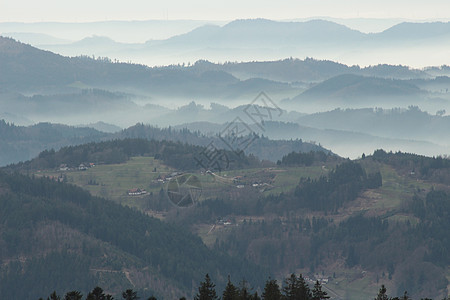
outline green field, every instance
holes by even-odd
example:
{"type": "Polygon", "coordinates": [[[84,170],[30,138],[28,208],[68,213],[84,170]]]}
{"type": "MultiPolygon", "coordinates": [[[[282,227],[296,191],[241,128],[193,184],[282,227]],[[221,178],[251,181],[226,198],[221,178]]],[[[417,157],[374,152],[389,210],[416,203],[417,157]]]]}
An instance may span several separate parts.
{"type": "MultiPolygon", "coordinates": [[[[422,190],[429,191],[433,186],[433,184],[418,179],[408,174],[399,174],[393,167],[383,164],[361,161],[362,164],[365,168],[367,173],[376,171],[380,171],[383,185],[376,190],[370,191],[365,194],[370,194],[374,197],[374,201],[371,201],[367,207],[368,210],[393,211],[397,212],[397,209],[410,200],[418,190],[422,190]]],[[[410,219],[403,216],[398,219],[403,220],[410,219]]]]}
{"type": "Polygon", "coordinates": [[[152,157],[134,157],[122,164],[98,165],[83,171],[78,170],[66,171],[44,171],[38,174],[46,176],[57,176],[63,173],[67,178],[67,182],[77,185],[87,190],[94,195],[104,197],[123,204],[139,208],[142,208],[142,196],[128,196],[126,191],[136,188],[144,189],[149,193],[159,193],[162,184],[153,182],[159,175],[168,174],[175,171],[175,170],[165,165],[160,161],[156,160],[152,157]]]}
{"type": "Polygon", "coordinates": [[[322,166],[311,166],[307,167],[292,167],[281,169],[276,169],[277,173],[275,179],[275,187],[271,192],[276,193],[286,192],[290,190],[298,184],[301,178],[309,178],[313,179],[318,178],[327,174],[329,170],[322,166]]]}
{"type": "MultiPolygon", "coordinates": [[[[144,189],[149,193],[157,194],[168,184],[155,181],[160,176],[168,175],[178,170],[171,168],[152,157],[133,157],[126,162],[121,164],[98,165],[83,171],[77,169],[66,171],[47,170],[38,172],[37,176],[50,176],[57,177],[64,174],[67,181],[88,190],[91,194],[107,198],[119,203],[142,209],[144,196],[128,196],[127,191],[134,188],[144,189]]],[[[272,168],[262,168],[230,170],[215,174],[198,173],[194,174],[200,179],[203,190],[200,200],[216,196],[220,193],[229,192],[236,189],[239,183],[232,179],[239,176],[247,187],[254,181],[263,183],[268,182],[264,193],[277,193],[289,191],[294,188],[302,177],[316,178],[327,173],[327,169],[321,166],[314,166],[310,167],[272,168]]],[[[254,190],[261,191],[262,188],[254,190]]]]}
{"type": "MultiPolygon", "coordinates": [[[[149,193],[157,194],[168,184],[155,181],[160,176],[169,175],[176,170],[151,157],[133,157],[125,163],[95,166],[84,171],[77,170],[63,171],[48,170],[35,174],[41,176],[57,176],[64,174],[69,182],[84,188],[94,195],[104,197],[119,203],[142,209],[144,208],[143,202],[144,196],[128,196],[126,191],[137,188],[144,189],[149,193]]],[[[200,180],[203,189],[200,201],[217,195],[221,193],[228,193],[233,190],[237,190],[237,184],[244,184],[248,187],[252,182],[267,183],[264,188],[255,188],[254,190],[264,194],[277,194],[291,190],[296,186],[301,178],[317,178],[321,176],[325,176],[335,165],[316,165],[307,167],[283,167],[228,170],[213,174],[197,173],[195,174],[200,180]],[[237,177],[241,178],[239,183],[232,179],[237,177]]],[[[419,189],[429,190],[433,185],[411,177],[399,175],[391,166],[361,161],[368,173],[378,170],[382,173],[383,186],[375,190],[367,191],[362,197],[366,197],[366,201],[358,210],[377,210],[385,212],[392,211],[388,217],[401,221],[412,220],[409,216],[397,216],[395,210],[412,197],[415,192],[419,189]]]]}

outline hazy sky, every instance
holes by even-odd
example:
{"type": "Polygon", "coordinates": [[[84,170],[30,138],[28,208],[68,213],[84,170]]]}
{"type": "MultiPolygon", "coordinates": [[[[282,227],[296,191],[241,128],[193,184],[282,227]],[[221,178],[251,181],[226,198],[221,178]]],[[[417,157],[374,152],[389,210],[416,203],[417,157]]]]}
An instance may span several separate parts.
{"type": "Polygon", "coordinates": [[[450,0],[444,0],[288,0],[271,1],[267,0],[193,0],[189,1],[183,0],[129,0],[125,1],[93,0],[0,0],[0,22],[16,22],[59,21],[76,22],[110,20],[186,19],[207,20],[228,20],[248,18],[289,19],[323,16],[341,18],[394,18],[417,19],[450,19],[450,0]]]}

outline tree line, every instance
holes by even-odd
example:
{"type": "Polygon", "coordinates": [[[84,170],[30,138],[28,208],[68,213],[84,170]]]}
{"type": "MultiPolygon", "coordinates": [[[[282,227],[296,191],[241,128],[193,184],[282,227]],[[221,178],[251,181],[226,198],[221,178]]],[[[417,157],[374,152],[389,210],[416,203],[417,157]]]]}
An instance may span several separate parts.
{"type": "MultiPolygon", "coordinates": [[[[292,274],[285,279],[282,286],[279,285],[276,279],[269,278],[266,282],[260,298],[257,291],[253,292],[248,282],[243,280],[237,285],[231,282],[230,277],[228,277],[228,282],[220,297],[216,290],[216,286],[209,275],[210,274],[206,274],[204,279],[198,286],[197,292],[194,296],[193,300],[216,300],[220,299],[225,300],[296,300],[324,300],[330,298],[325,290],[323,290],[321,283],[317,280],[312,289],[301,274],[298,276],[292,274]]],[[[47,300],[82,300],[83,296],[81,292],[75,290],[67,292],[63,298],[57,294],[55,290],[47,298],[47,300]]],[[[105,293],[102,288],[97,286],[86,296],[85,300],[111,300],[115,299],[112,295],[105,293]]],[[[130,289],[128,289],[121,293],[121,298],[127,300],[135,300],[140,299],[137,292],[130,289]]],[[[150,296],[146,300],[157,300],[156,296],[150,296]]],[[[178,300],[186,300],[187,298],[183,296],[178,300]]],[[[44,300],[42,297],[38,300],[44,300]]]]}
{"type": "Polygon", "coordinates": [[[337,159],[337,156],[334,156],[329,153],[327,153],[320,151],[300,152],[296,152],[294,151],[282,157],[282,159],[277,161],[277,165],[288,166],[311,166],[315,162],[325,162],[332,157],[337,159]]]}
{"type": "Polygon", "coordinates": [[[381,149],[374,151],[373,155],[371,156],[373,160],[391,165],[397,169],[402,169],[415,176],[422,179],[431,180],[443,183],[448,183],[450,179],[450,175],[446,170],[450,169],[450,160],[446,157],[439,156],[433,157],[428,157],[421,155],[409,153],[395,152],[387,152],[381,149]]]}
{"type": "MultiPolygon", "coordinates": [[[[196,300],[288,300],[325,300],[330,298],[327,292],[323,290],[321,283],[317,279],[312,289],[303,276],[292,273],[291,275],[284,279],[283,284],[280,286],[276,279],[269,278],[266,282],[260,298],[257,291],[253,292],[248,283],[244,280],[237,285],[233,284],[228,276],[228,282],[221,295],[221,298],[216,290],[216,286],[209,275],[210,274],[206,274],[204,279],[199,285],[196,293],[193,299],[196,300]]],[[[389,297],[385,285],[382,285],[374,300],[411,300],[411,298],[406,290],[401,296],[389,297]]],[[[105,293],[101,287],[95,287],[92,291],[87,294],[86,300],[111,300],[116,299],[111,295],[105,293]]],[[[66,293],[62,298],[54,291],[46,300],[83,300],[83,295],[78,291],[74,290],[66,293]]],[[[121,298],[127,300],[136,300],[140,299],[137,292],[132,289],[128,289],[121,293],[121,298]]],[[[157,300],[156,296],[150,296],[145,300],[157,300]]],[[[186,300],[187,298],[183,296],[178,300],[186,300]]],[[[421,298],[421,300],[433,300],[429,298],[421,298]]],[[[442,299],[445,300],[450,299],[450,297],[442,299]]],[[[42,297],[38,300],[44,300],[42,297]]]]}

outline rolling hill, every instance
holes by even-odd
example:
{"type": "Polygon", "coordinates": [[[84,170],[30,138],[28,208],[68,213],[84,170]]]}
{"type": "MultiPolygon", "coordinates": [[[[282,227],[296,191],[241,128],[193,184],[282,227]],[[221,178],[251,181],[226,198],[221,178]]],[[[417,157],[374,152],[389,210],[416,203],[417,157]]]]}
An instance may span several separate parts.
{"type": "Polygon", "coordinates": [[[428,46],[446,50],[450,23],[400,24],[378,34],[365,34],[331,22],[316,20],[305,22],[277,22],[261,19],[234,21],[223,26],[207,25],[173,37],[141,44],[121,43],[100,35],[62,46],[74,52],[96,46],[96,56],[65,57],[0,36],[0,71],[0,100],[1,114],[31,123],[35,120],[61,120],[71,124],[93,123],[88,127],[75,127],[47,122],[29,126],[19,126],[0,120],[0,165],[18,163],[0,169],[0,295],[6,299],[31,299],[75,289],[85,293],[98,285],[118,297],[125,288],[134,288],[142,298],[154,295],[161,299],[191,298],[204,275],[209,273],[221,291],[231,276],[233,281],[245,279],[259,294],[266,278],[284,279],[290,273],[303,273],[310,284],[319,279],[335,299],[363,300],[373,296],[383,283],[400,296],[406,289],[413,298],[448,298],[450,275],[450,160],[440,155],[449,153],[449,117],[445,115],[450,106],[448,67],[413,69],[400,65],[352,66],[331,61],[307,58],[245,63],[212,63],[207,60],[157,67],[121,62],[103,56],[124,51],[141,59],[208,57],[232,59],[237,53],[245,58],[304,56],[312,52],[323,58],[331,54],[340,57],[389,53],[409,56],[405,49],[416,51],[427,60],[428,46]],[[171,197],[187,191],[191,200],[194,192],[184,179],[192,175],[199,178],[194,190],[198,198],[187,207],[179,207],[171,197]],[[264,89],[277,108],[253,105],[264,89]],[[287,112],[283,107],[295,104],[302,112],[287,112]],[[336,156],[333,152],[361,158],[353,160],[336,156]],[[322,109],[326,107],[351,106],[359,109],[322,109]],[[108,121],[127,129],[108,126],[98,121],[108,121]],[[308,106],[316,108],[313,114],[306,114],[308,106]],[[431,106],[427,112],[415,105],[431,106]],[[108,134],[91,127],[107,128],[108,134]],[[384,106],[396,109],[366,108],[384,106]],[[144,188],[148,193],[134,194],[144,188]],[[207,163],[199,163],[199,154],[207,163]],[[430,155],[409,154],[404,151],[430,155]]]}
{"type": "MultiPolygon", "coordinates": [[[[194,96],[202,98],[215,97],[229,97],[236,95],[252,93],[256,90],[260,92],[262,87],[266,87],[267,93],[274,89],[274,93],[280,90],[287,91],[294,89],[287,84],[268,81],[241,81],[225,71],[221,70],[201,70],[197,68],[174,66],[151,68],[141,65],[122,63],[116,63],[105,57],[95,59],[86,56],[72,57],[66,57],[42,50],[0,36],[0,67],[10,72],[3,72],[0,76],[0,90],[5,98],[10,97],[7,92],[31,93],[44,95],[74,93],[84,89],[98,89],[124,92],[130,94],[186,98],[194,96]]],[[[103,38],[99,42],[104,43],[103,38]]]]}
{"type": "Polygon", "coordinates": [[[56,149],[71,144],[81,144],[102,139],[108,136],[104,133],[87,127],[81,128],[77,128],[69,126],[57,124],[43,123],[27,127],[21,126],[17,126],[7,123],[3,120],[0,120],[0,164],[2,166],[16,162],[29,160],[45,149],[56,149]]]}
{"type": "Polygon", "coordinates": [[[0,290],[5,298],[35,299],[40,295],[49,295],[54,289],[59,293],[75,289],[81,290],[84,294],[97,285],[101,285],[108,291],[116,295],[126,287],[132,287],[147,296],[154,294],[162,299],[174,299],[184,295],[190,297],[196,285],[206,273],[213,275],[220,286],[224,286],[227,277],[230,273],[235,278],[244,278],[256,284],[264,279],[262,271],[238,258],[232,258],[208,249],[199,238],[180,228],[165,223],[136,211],[90,195],[86,192],[71,185],[55,182],[48,179],[34,179],[19,175],[9,175],[2,172],[0,176],[0,217],[2,221],[0,242],[2,250],[0,256],[2,263],[0,270],[0,290]]]}
{"type": "MultiPolygon", "coordinates": [[[[349,66],[325,60],[305,59],[287,59],[279,61],[216,64],[203,60],[189,66],[177,65],[150,68],[142,65],[113,62],[107,58],[65,57],[8,39],[0,37],[0,68],[10,71],[0,73],[1,114],[13,120],[21,120],[25,123],[32,123],[41,121],[72,124],[105,122],[125,128],[140,122],[163,126],[187,124],[194,122],[209,122],[224,124],[244,115],[245,108],[263,89],[283,110],[282,116],[271,121],[286,122],[297,122],[302,113],[333,110],[340,107],[363,108],[369,107],[404,108],[413,105],[430,112],[449,110],[448,78],[443,76],[436,78],[425,70],[410,69],[404,66],[382,65],[369,67],[349,66]],[[302,112],[287,112],[286,108],[302,112]],[[210,109],[202,104],[210,105],[210,109]]],[[[364,152],[371,152],[378,147],[415,152],[430,155],[446,153],[438,147],[432,152],[423,149],[433,147],[437,140],[423,139],[408,141],[398,132],[390,136],[372,132],[356,132],[368,147],[364,152]],[[385,138],[403,139],[396,143],[385,138]],[[387,147],[391,142],[396,148],[387,147]]],[[[339,129],[304,123],[313,130],[303,129],[309,133],[302,136],[294,132],[293,137],[325,144],[329,147],[340,147],[327,141],[336,140],[331,132],[326,133],[317,129],[339,129]]],[[[262,159],[278,160],[288,152],[270,154],[273,150],[263,152],[259,146],[252,152],[262,159]]],[[[441,127],[428,125],[419,130],[426,136],[443,136],[429,131],[442,131],[441,127]]],[[[20,156],[19,161],[39,154],[35,151],[26,156],[20,156]]],[[[290,145],[286,149],[299,151],[302,147],[290,145]]],[[[356,134],[340,132],[339,137],[352,136],[356,134]]],[[[347,126],[341,131],[359,131],[347,126]]],[[[414,116],[410,115],[406,121],[414,123],[414,116]]],[[[272,26],[272,23],[259,20],[265,26],[272,26]]],[[[346,156],[353,156],[356,152],[341,153],[346,156]]],[[[203,139],[201,146],[207,144],[207,139],[203,139]]],[[[238,22],[232,26],[240,27],[242,23],[238,22]]]]}
{"type": "Polygon", "coordinates": [[[351,131],[370,134],[376,136],[390,138],[426,141],[443,145],[448,145],[449,132],[445,129],[450,127],[450,121],[448,116],[432,115],[412,106],[407,109],[394,109],[390,110],[376,109],[337,109],[332,111],[299,117],[298,123],[307,126],[315,128],[351,131]]]}
{"type": "MultiPolygon", "coordinates": [[[[361,110],[353,115],[335,112],[328,112],[302,116],[295,122],[266,122],[264,136],[272,140],[287,140],[283,147],[296,152],[295,148],[286,147],[291,143],[295,144],[301,141],[306,146],[301,148],[302,152],[317,151],[314,147],[309,148],[310,143],[329,149],[334,153],[343,157],[358,158],[364,153],[369,153],[376,149],[385,149],[389,151],[401,151],[417,153],[430,156],[443,155],[449,151],[446,141],[447,134],[446,127],[433,126],[436,124],[445,124],[445,120],[426,122],[431,116],[427,115],[421,120],[404,116],[403,124],[397,124],[394,115],[391,120],[386,116],[386,126],[374,127],[372,121],[377,118],[366,116],[365,110],[361,110]],[[419,136],[413,137],[408,128],[417,128],[419,136]],[[334,116],[337,120],[331,120],[330,116],[334,116]],[[336,123],[340,119],[343,123],[336,123]],[[406,124],[414,124],[410,127],[406,124]]],[[[184,124],[176,128],[187,128],[193,131],[198,131],[210,135],[219,132],[223,129],[223,125],[212,123],[195,122],[184,124]]],[[[270,156],[257,155],[261,158],[279,157],[270,154],[277,150],[273,149],[268,152],[270,156]]],[[[254,153],[251,146],[248,151],[254,153]]]]}
{"type": "MultiPolygon", "coordinates": [[[[139,123],[126,129],[113,133],[101,132],[89,127],[76,127],[47,123],[41,123],[28,127],[11,124],[0,120],[0,147],[1,151],[0,160],[0,165],[5,165],[35,158],[39,153],[45,150],[58,150],[63,147],[73,146],[89,142],[96,142],[127,138],[138,139],[145,139],[151,141],[161,141],[165,140],[182,143],[187,143],[202,147],[212,144],[219,149],[232,150],[214,133],[208,132],[202,135],[198,130],[190,131],[184,126],[177,128],[160,128],[139,123]]],[[[300,140],[272,140],[262,136],[257,136],[245,151],[246,154],[252,154],[261,159],[275,162],[283,156],[292,151],[299,151],[303,152],[318,151],[329,153],[330,151],[318,145],[300,140]]],[[[220,126],[223,131],[224,126],[220,126]]]]}
{"type": "Polygon", "coordinates": [[[412,69],[406,66],[381,64],[367,67],[361,67],[356,65],[350,66],[330,60],[320,60],[311,58],[301,59],[288,58],[286,59],[271,61],[254,61],[248,62],[219,64],[210,62],[205,60],[198,60],[192,67],[193,69],[204,70],[223,70],[241,79],[254,78],[261,78],[284,82],[293,82],[316,83],[340,75],[350,74],[361,75],[384,78],[407,79],[412,79],[427,78],[431,76],[424,71],[419,69],[412,69]]]}
{"type": "MultiPolygon", "coordinates": [[[[197,269],[195,259],[202,257],[202,270],[215,267],[215,255],[219,255],[220,272],[228,272],[224,264],[236,270],[232,278],[245,269],[245,278],[252,278],[253,287],[266,278],[254,276],[257,270],[247,263],[237,270],[233,262],[244,258],[282,278],[291,272],[302,273],[308,278],[328,279],[323,288],[339,299],[366,299],[374,294],[382,282],[395,294],[402,294],[406,290],[414,297],[444,297],[447,293],[448,277],[448,240],[444,237],[448,226],[450,163],[443,157],[432,158],[410,154],[387,152],[380,150],[355,162],[322,153],[289,153],[277,165],[231,168],[221,173],[203,174],[193,170],[202,180],[203,197],[199,203],[186,210],[163,204],[161,184],[154,181],[159,172],[167,174],[176,170],[178,155],[195,151],[195,146],[173,147],[173,142],[149,143],[130,140],[117,141],[66,148],[58,152],[45,152],[31,162],[7,168],[29,172],[39,179],[1,173],[1,218],[5,220],[1,242],[5,245],[2,257],[10,268],[5,282],[13,287],[20,282],[31,287],[25,290],[47,294],[54,289],[59,290],[72,288],[89,289],[87,282],[73,280],[71,276],[86,278],[90,284],[100,283],[111,291],[132,284],[143,294],[154,293],[170,299],[194,285],[191,273],[183,270],[185,265],[197,269]],[[138,208],[165,221],[158,221],[128,208],[121,208],[70,185],[55,182],[45,177],[63,172],[67,180],[98,194],[96,184],[111,188],[110,199],[138,208]],[[83,159],[90,161],[97,159],[106,162],[87,170],[57,170],[60,161],[76,165],[83,159]],[[29,281],[40,275],[39,271],[57,273],[60,280],[46,288],[36,287],[29,281]],[[152,193],[142,197],[125,196],[123,190],[141,181],[152,193]],[[208,246],[209,250],[195,236],[189,244],[191,235],[185,231],[177,233],[178,225],[200,236],[208,246]],[[131,158],[112,163],[106,161],[105,157],[118,158],[121,151],[131,158]],[[53,231],[53,239],[37,240],[35,230],[42,234],[53,231]],[[73,265],[77,273],[70,275],[57,265],[73,265]],[[21,263],[10,255],[21,244],[21,263]],[[40,249],[29,263],[29,249],[40,249]],[[144,145],[163,150],[157,159],[154,151],[144,145]],[[173,164],[171,169],[164,167],[160,160],[173,164]],[[49,244],[52,250],[42,253],[49,244]],[[227,258],[229,253],[238,258],[227,258]],[[177,247],[178,240],[185,245],[177,247]],[[54,162],[46,167],[44,162],[54,162]],[[25,217],[32,222],[22,222],[25,217]],[[65,244],[72,251],[65,251],[65,244]],[[71,227],[71,235],[65,230],[71,227]],[[106,255],[109,259],[98,260],[106,255]]],[[[211,275],[226,281],[226,276],[209,271],[211,275]]]]}
{"type": "Polygon", "coordinates": [[[421,40],[425,41],[437,38],[443,39],[447,38],[450,34],[450,22],[429,22],[421,23],[403,22],[389,28],[378,34],[379,38],[397,42],[404,40],[421,40]]]}
{"type": "Polygon", "coordinates": [[[298,96],[292,99],[292,101],[297,101],[300,99],[313,99],[317,100],[324,99],[356,100],[365,101],[370,101],[374,98],[392,97],[395,98],[409,98],[421,96],[422,92],[417,86],[405,81],[361,76],[350,74],[344,74],[326,80],[310,88],[298,96]]]}
{"type": "Polygon", "coordinates": [[[188,33],[170,38],[164,41],[146,43],[150,46],[157,43],[166,47],[181,44],[186,47],[217,47],[248,48],[269,47],[280,48],[286,46],[290,46],[306,42],[306,45],[315,44],[323,45],[338,41],[343,42],[352,42],[364,36],[364,34],[341,25],[332,22],[320,20],[315,20],[303,22],[279,22],[263,19],[255,19],[251,20],[235,20],[223,26],[203,26],[188,33]]]}

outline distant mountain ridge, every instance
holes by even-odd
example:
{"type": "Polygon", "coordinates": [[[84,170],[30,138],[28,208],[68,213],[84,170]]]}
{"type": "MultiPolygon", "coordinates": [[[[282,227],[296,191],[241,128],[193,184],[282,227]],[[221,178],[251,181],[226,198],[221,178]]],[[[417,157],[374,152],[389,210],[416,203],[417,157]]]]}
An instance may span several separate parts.
{"type": "MultiPolygon", "coordinates": [[[[0,32],[5,33],[44,33],[54,37],[67,39],[71,41],[75,41],[91,35],[103,36],[107,36],[114,40],[129,43],[148,40],[149,39],[164,39],[176,35],[187,32],[205,24],[224,24],[224,21],[201,20],[136,20],[132,21],[122,20],[112,20],[108,21],[88,22],[87,23],[79,22],[36,22],[32,23],[10,22],[0,22],[0,32]]],[[[23,42],[31,42],[24,39],[23,42]]]]}
{"type": "Polygon", "coordinates": [[[367,34],[340,24],[322,19],[318,19],[299,22],[274,21],[267,19],[238,19],[230,22],[222,26],[218,25],[205,24],[186,33],[179,34],[166,39],[148,40],[143,46],[157,46],[174,44],[178,45],[188,43],[195,43],[196,47],[208,45],[213,47],[235,43],[239,47],[247,47],[269,45],[276,39],[277,44],[272,46],[278,47],[288,45],[294,45],[298,42],[310,44],[311,43],[328,44],[338,42],[344,42],[358,43],[373,40],[418,40],[450,35],[450,23],[438,22],[427,22],[421,23],[403,22],[393,26],[381,32],[367,34]],[[245,40],[244,44],[238,42],[245,40]]]}
{"type": "MultiPolygon", "coordinates": [[[[330,36],[335,41],[347,42],[364,36],[364,34],[341,25],[332,22],[320,20],[316,20],[304,22],[280,22],[263,19],[253,19],[251,20],[239,20],[233,21],[221,27],[208,25],[198,28],[188,33],[173,37],[167,40],[155,42],[154,43],[167,45],[172,44],[179,44],[183,42],[195,43],[195,47],[204,46],[215,47],[221,45],[229,47],[234,44],[237,48],[268,46],[282,47],[282,46],[295,44],[297,42],[302,42],[326,44],[330,43],[330,36]],[[277,44],[273,44],[276,40],[277,44]]],[[[147,45],[151,46],[153,42],[147,42],[147,45]]]]}
{"type": "Polygon", "coordinates": [[[443,145],[450,145],[448,141],[450,137],[450,133],[445,129],[450,127],[450,116],[431,115],[412,106],[407,109],[394,109],[390,110],[376,109],[337,109],[332,111],[302,116],[298,119],[298,123],[304,126],[310,126],[315,128],[365,132],[377,136],[391,138],[415,139],[437,143],[443,145]]]}
{"type": "Polygon", "coordinates": [[[334,22],[319,19],[299,22],[286,22],[263,19],[251,19],[247,20],[236,20],[221,26],[216,24],[204,24],[190,31],[164,39],[152,39],[140,44],[132,43],[127,44],[110,41],[106,43],[96,39],[92,45],[77,42],[63,45],[45,45],[45,49],[68,55],[88,55],[105,56],[124,61],[132,61],[154,66],[165,64],[193,61],[204,59],[215,61],[229,61],[276,60],[287,57],[313,57],[334,60],[356,65],[373,65],[385,63],[398,64],[411,64],[408,55],[401,56],[401,53],[410,53],[422,67],[436,64],[441,65],[447,62],[442,53],[448,46],[447,38],[450,34],[450,24],[442,22],[419,23],[405,22],[393,26],[381,32],[373,33],[364,33],[334,22]],[[391,59],[396,56],[397,62],[391,59]],[[433,48],[440,50],[433,52],[433,48]]]}
{"type": "MultiPolygon", "coordinates": [[[[172,65],[152,68],[142,65],[114,62],[107,58],[77,57],[70,58],[44,51],[8,38],[0,37],[0,69],[9,71],[0,73],[0,109],[4,118],[28,124],[43,121],[72,124],[104,122],[126,128],[138,122],[162,126],[176,125],[201,121],[225,124],[238,116],[245,117],[244,110],[261,91],[265,91],[270,98],[282,108],[283,112],[279,119],[273,121],[296,123],[302,114],[320,111],[330,111],[340,107],[351,108],[383,107],[388,108],[416,106],[431,113],[439,112],[443,115],[450,110],[449,92],[450,80],[445,74],[450,71],[444,66],[420,70],[396,65],[379,65],[370,67],[350,66],[332,61],[307,58],[303,60],[291,58],[278,61],[238,63],[227,62],[222,64],[201,60],[191,65],[172,65]]],[[[445,149],[436,147],[431,152],[435,140],[422,139],[414,141],[405,149],[400,142],[398,150],[415,151],[426,155],[445,154],[445,149]],[[413,147],[419,143],[420,147],[413,147]]],[[[260,151],[263,144],[259,144],[253,153],[263,159],[271,157],[268,151],[260,151]]],[[[292,136],[321,143],[321,139],[314,137],[303,138],[294,131],[292,136]]],[[[293,151],[300,145],[293,142],[289,147],[287,141],[283,141],[285,148],[293,151]]],[[[28,154],[20,156],[20,161],[36,154],[39,147],[28,154]]],[[[332,134],[327,134],[325,140],[333,142],[332,134]]],[[[272,148],[279,142],[270,143],[272,148]]],[[[332,142],[326,146],[333,149],[332,142]]],[[[381,145],[387,145],[385,138],[381,145]]],[[[430,131],[427,136],[435,136],[430,131]]],[[[368,148],[370,152],[377,148],[368,148]]]]}
{"type": "Polygon", "coordinates": [[[379,65],[368,68],[352,67],[330,61],[325,61],[310,59],[301,60],[295,59],[287,59],[279,61],[263,62],[213,64],[203,60],[198,62],[190,67],[174,66],[151,68],[140,65],[121,63],[114,63],[107,59],[94,59],[86,57],[77,57],[71,58],[44,51],[8,38],[0,37],[0,68],[10,71],[0,73],[0,89],[16,90],[39,88],[65,88],[78,81],[100,88],[112,85],[125,88],[134,87],[155,92],[173,93],[179,89],[182,94],[187,92],[182,90],[189,84],[191,92],[194,86],[199,86],[196,91],[208,90],[208,85],[214,84],[218,87],[226,88],[219,93],[225,93],[230,83],[238,83],[236,76],[244,79],[259,78],[275,81],[291,82],[296,81],[317,81],[344,74],[356,74],[381,77],[406,79],[431,77],[426,72],[419,70],[413,70],[400,66],[379,65]],[[212,71],[217,73],[204,73],[212,71]],[[175,84],[177,89],[172,89],[175,84]]]}
{"type": "Polygon", "coordinates": [[[421,93],[420,89],[416,86],[408,82],[397,80],[362,76],[350,74],[344,74],[329,79],[314,86],[307,90],[297,97],[291,100],[295,101],[300,98],[312,98],[316,99],[325,98],[368,98],[388,96],[405,97],[410,97],[421,93]]]}
{"type": "Polygon", "coordinates": [[[381,37],[387,39],[396,39],[413,40],[422,39],[424,40],[436,37],[444,37],[450,35],[450,22],[429,22],[421,23],[403,22],[383,31],[383,32],[376,34],[381,37]]]}
{"type": "Polygon", "coordinates": [[[198,60],[191,68],[201,71],[210,70],[221,70],[232,74],[238,78],[244,79],[257,77],[276,81],[287,82],[316,82],[328,79],[336,76],[349,74],[371,76],[383,78],[410,79],[428,78],[431,76],[424,71],[417,69],[412,69],[406,66],[398,66],[382,64],[368,67],[350,66],[332,61],[328,60],[320,60],[309,58],[303,60],[299,59],[288,58],[276,61],[260,61],[218,64],[203,60],[198,60]]]}

